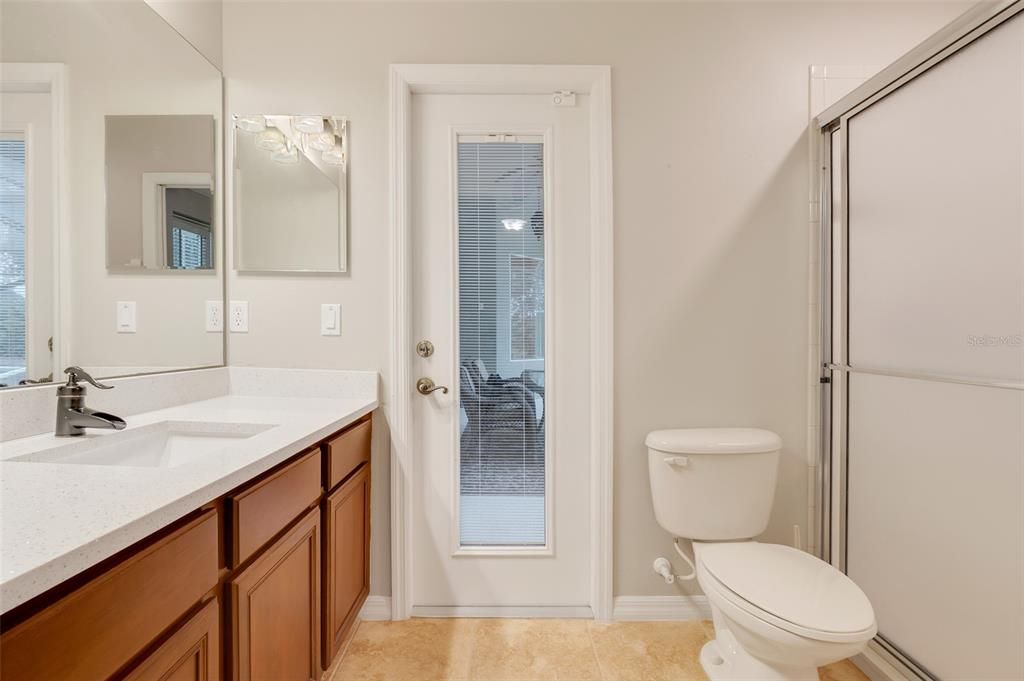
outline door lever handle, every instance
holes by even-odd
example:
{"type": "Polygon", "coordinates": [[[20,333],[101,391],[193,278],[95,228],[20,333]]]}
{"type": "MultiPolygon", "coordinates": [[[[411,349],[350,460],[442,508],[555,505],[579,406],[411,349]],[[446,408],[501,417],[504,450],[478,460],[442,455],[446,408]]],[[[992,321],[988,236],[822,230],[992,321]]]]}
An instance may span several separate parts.
{"type": "Polygon", "coordinates": [[[428,395],[439,390],[444,394],[448,394],[449,390],[446,386],[436,385],[432,379],[424,377],[417,380],[416,385],[417,391],[422,395],[428,395]]]}

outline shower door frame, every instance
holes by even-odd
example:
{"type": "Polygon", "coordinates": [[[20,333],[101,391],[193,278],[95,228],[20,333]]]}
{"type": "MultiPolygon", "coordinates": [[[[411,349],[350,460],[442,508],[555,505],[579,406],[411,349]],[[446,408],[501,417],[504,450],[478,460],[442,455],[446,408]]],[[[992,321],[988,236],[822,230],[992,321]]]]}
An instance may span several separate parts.
{"type": "MultiPolygon", "coordinates": [[[[1021,384],[953,376],[899,371],[850,365],[848,356],[849,340],[848,161],[849,123],[850,119],[1024,11],[1024,0],[1004,0],[992,4],[975,6],[817,116],[817,156],[820,161],[820,308],[819,407],[821,434],[816,495],[820,557],[845,573],[847,569],[848,453],[849,378],[851,374],[869,374],[950,383],[1024,390],[1021,384]]],[[[858,661],[873,679],[915,679],[931,681],[939,680],[879,633],[858,661]]]]}

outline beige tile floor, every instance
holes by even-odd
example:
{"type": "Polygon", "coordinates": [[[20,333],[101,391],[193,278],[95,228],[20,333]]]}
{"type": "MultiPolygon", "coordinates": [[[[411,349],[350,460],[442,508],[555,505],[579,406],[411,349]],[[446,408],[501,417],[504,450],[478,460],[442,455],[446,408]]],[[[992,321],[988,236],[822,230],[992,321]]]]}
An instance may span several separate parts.
{"type": "MultiPolygon", "coordinates": [[[[362,622],[355,627],[343,651],[323,679],[327,681],[707,681],[698,661],[699,650],[713,633],[710,622],[628,622],[601,624],[585,620],[465,619],[414,619],[400,622],[362,622]]],[[[867,681],[867,677],[847,660],[819,670],[821,681],[867,681]]]]}

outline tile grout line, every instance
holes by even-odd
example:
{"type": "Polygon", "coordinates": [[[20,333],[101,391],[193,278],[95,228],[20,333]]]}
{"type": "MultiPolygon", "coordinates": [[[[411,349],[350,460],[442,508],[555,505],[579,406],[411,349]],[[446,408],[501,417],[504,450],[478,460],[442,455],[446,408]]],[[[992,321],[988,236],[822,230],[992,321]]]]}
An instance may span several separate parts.
{"type": "Polygon", "coordinates": [[[595,619],[586,622],[587,635],[591,650],[598,672],[599,679],[602,681],[607,681],[607,678],[599,656],[596,651],[596,645],[593,636],[593,627],[596,623],[595,619]]]}
{"type": "MultiPolygon", "coordinates": [[[[475,620],[472,629],[471,635],[469,638],[470,643],[466,661],[466,681],[470,681],[474,678],[473,674],[476,655],[476,651],[480,626],[479,620],[475,620]]],[[[458,679],[459,677],[449,675],[449,679],[458,679]]],[[[449,673],[452,669],[451,660],[449,660],[449,673]]]]}
{"type": "Polygon", "coordinates": [[[351,645],[358,633],[359,628],[363,625],[363,621],[360,617],[356,622],[345,643],[342,649],[338,654],[336,659],[332,664],[333,670],[329,678],[325,678],[324,681],[334,681],[342,665],[351,645]]]}

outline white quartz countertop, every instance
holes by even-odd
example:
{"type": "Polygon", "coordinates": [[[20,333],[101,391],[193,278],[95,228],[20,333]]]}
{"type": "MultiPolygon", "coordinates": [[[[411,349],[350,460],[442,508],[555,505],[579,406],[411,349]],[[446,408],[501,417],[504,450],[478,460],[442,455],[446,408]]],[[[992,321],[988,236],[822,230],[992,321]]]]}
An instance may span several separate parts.
{"type": "Polygon", "coordinates": [[[246,438],[233,441],[197,461],[170,468],[30,462],[11,460],[46,448],[75,445],[84,439],[117,436],[113,431],[92,431],[80,438],[55,438],[51,433],[0,443],[0,612],[6,612],[206,504],[377,408],[375,397],[273,397],[228,395],[130,416],[126,431],[165,421],[247,424],[273,424],[270,428],[246,438]]]}

